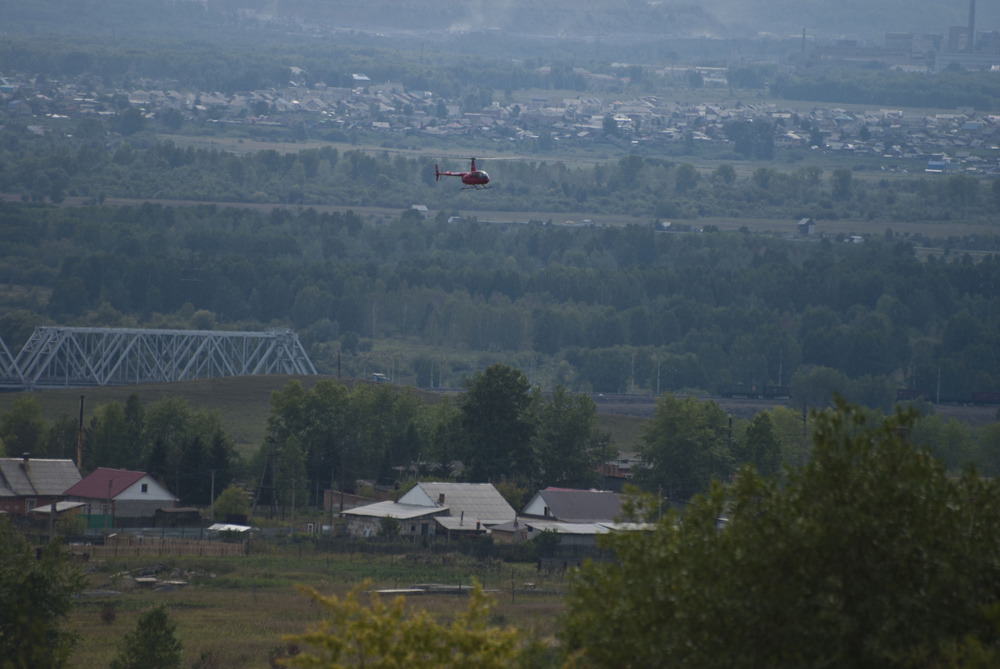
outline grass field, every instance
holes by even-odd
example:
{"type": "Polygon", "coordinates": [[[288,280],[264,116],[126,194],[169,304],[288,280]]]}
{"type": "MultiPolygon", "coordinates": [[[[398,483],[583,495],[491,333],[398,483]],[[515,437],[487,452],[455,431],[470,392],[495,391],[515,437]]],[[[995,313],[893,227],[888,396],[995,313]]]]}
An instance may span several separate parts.
{"type": "MultiPolygon", "coordinates": [[[[532,564],[482,561],[455,554],[445,556],[416,553],[401,556],[328,554],[316,552],[311,546],[301,550],[295,547],[271,548],[267,554],[236,558],[162,558],[161,581],[171,574],[199,574],[188,579],[189,585],[166,593],[132,586],[128,579],[115,575],[155,564],[156,559],[92,562],[88,565],[91,589],[108,593],[80,598],[67,625],[81,636],[71,662],[75,667],[107,667],[125,633],[131,630],[140,612],[162,603],[178,626],[177,636],[183,643],[184,666],[189,666],[209,652],[217,663],[213,667],[268,667],[270,652],[283,646],[282,635],[300,633],[321,618],[321,609],[296,589],[299,584],[316,589],[319,593],[341,595],[366,579],[372,579],[373,588],[403,587],[416,583],[470,584],[474,578],[495,592],[491,624],[512,626],[541,639],[552,637],[564,605],[560,593],[565,585],[565,573],[539,573],[532,564]],[[119,615],[112,624],[104,623],[100,611],[112,606],[119,615]],[[538,595],[524,588],[530,581],[538,595]]],[[[440,620],[449,620],[467,607],[465,597],[426,595],[407,600],[408,606],[426,610],[440,620]]]]}

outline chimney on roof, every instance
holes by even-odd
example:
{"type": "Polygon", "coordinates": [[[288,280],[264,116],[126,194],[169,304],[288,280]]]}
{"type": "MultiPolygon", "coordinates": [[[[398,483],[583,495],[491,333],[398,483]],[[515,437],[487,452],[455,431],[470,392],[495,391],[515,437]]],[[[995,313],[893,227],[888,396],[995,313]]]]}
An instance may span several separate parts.
{"type": "Polygon", "coordinates": [[[445,500],[445,494],[440,492],[438,502],[440,504],[444,504],[445,500]]]}
{"type": "Polygon", "coordinates": [[[30,452],[24,452],[22,456],[23,458],[23,463],[26,467],[29,463],[30,455],[30,452]]]}

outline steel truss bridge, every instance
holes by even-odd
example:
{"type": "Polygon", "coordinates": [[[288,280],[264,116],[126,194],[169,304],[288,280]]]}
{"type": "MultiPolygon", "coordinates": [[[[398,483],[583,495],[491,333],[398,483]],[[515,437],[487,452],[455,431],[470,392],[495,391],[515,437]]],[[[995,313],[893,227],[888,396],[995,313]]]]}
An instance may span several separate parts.
{"type": "Polygon", "coordinates": [[[82,387],[181,381],[214,377],[274,374],[318,374],[295,333],[290,331],[242,332],[59,327],[37,327],[29,340],[15,357],[0,339],[0,389],[35,389],[65,387],[82,387]]]}

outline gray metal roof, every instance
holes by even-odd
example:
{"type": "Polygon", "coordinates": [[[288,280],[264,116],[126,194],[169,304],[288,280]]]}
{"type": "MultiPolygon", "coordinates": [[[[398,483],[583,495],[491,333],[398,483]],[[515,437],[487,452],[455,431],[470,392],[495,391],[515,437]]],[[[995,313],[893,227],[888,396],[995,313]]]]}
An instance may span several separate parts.
{"type": "Polygon", "coordinates": [[[82,479],[74,462],[68,459],[0,458],[0,497],[59,496],[82,479]]]}
{"type": "Polygon", "coordinates": [[[354,508],[344,511],[344,516],[387,517],[404,520],[448,511],[447,507],[420,506],[388,501],[354,508]]]}
{"type": "Polygon", "coordinates": [[[549,488],[536,493],[545,501],[545,505],[549,507],[549,515],[555,520],[579,523],[594,522],[614,522],[621,513],[621,504],[617,495],[610,491],[561,489],[549,488]]]}
{"type": "Polygon", "coordinates": [[[464,511],[464,523],[474,525],[477,520],[484,524],[496,524],[515,519],[516,512],[491,483],[421,482],[399,499],[400,502],[417,504],[440,504],[441,495],[444,495],[444,503],[450,510],[449,516],[462,518],[464,511]]]}

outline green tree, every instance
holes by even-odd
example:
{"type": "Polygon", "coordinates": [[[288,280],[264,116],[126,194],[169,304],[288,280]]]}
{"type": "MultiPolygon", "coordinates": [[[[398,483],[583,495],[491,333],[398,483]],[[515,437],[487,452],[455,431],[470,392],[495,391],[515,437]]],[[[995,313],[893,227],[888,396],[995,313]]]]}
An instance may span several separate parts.
{"type": "Polygon", "coordinates": [[[467,391],[461,402],[461,423],[464,434],[466,451],[463,461],[467,468],[466,476],[473,481],[499,480],[504,477],[528,477],[535,470],[531,442],[535,429],[535,421],[531,411],[532,401],[528,379],[521,371],[502,364],[495,364],[473,375],[466,383],[467,391]]]}
{"type": "Polygon", "coordinates": [[[564,640],[580,666],[803,667],[905,667],[956,666],[942,661],[955,656],[955,648],[979,645],[995,653],[999,639],[994,612],[1000,604],[1000,563],[996,559],[996,538],[1000,533],[1000,484],[969,474],[950,480],[943,466],[926,451],[915,449],[904,437],[917,415],[908,410],[872,425],[855,408],[840,404],[836,410],[819,414],[812,460],[781,485],[744,470],[728,488],[718,485],[687,508],[682,520],[671,512],[650,532],[619,533],[606,539],[617,559],[585,567],[571,585],[564,640]],[[718,519],[724,513],[729,521],[720,529],[718,519]]]}
{"type": "Polygon", "coordinates": [[[54,422],[48,430],[46,453],[49,458],[70,458],[75,460],[78,440],[78,420],[67,413],[62,413],[54,422]]]}
{"type": "Polygon", "coordinates": [[[712,173],[712,179],[729,185],[735,182],[736,178],[736,172],[732,165],[724,163],[718,166],[712,173]]]}
{"type": "Polygon", "coordinates": [[[745,445],[741,454],[743,462],[752,464],[762,476],[771,476],[778,473],[781,461],[781,449],[779,440],[775,434],[770,416],[766,411],[755,415],[746,431],[745,445]]]}
{"type": "Polygon", "coordinates": [[[612,114],[607,114],[603,117],[602,124],[603,133],[607,136],[619,136],[619,130],[617,122],[612,114]]]}
{"type": "Polygon", "coordinates": [[[216,499],[214,504],[215,520],[224,521],[228,515],[247,515],[250,509],[248,497],[246,491],[233,484],[225,488],[216,499]]]}
{"type": "Polygon", "coordinates": [[[589,395],[569,393],[561,384],[555,388],[550,397],[541,399],[537,410],[538,420],[534,443],[534,448],[539,466],[538,483],[542,488],[550,486],[588,488],[597,484],[599,480],[598,467],[600,461],[602,441],[608,438],[597,430],[597,407],[589,395]]]}
{"type": "Polygon", "coordinates": [[[823,408],[833,403],[835,395],[848,396],[851,384],[847,376],[838,370],[827,367],[804,366],[799,368],[793,376],[790,384],[791,402],[797,407],[805,406],[809,408],[823,408]]]}
{"type": "Polygon", "coordinates": [[[125,136],[132,135],[141,131],[145,128],[146,120],[144,115],[140,109],[130,107],[123,112],[117,119],[117,128],[120,133],[125,136]]]}
{"type": "Polygon", "coordinates": [[[402,526],[399,520],[393,517],[386,516],[379,519],[379,523],[378,536],[387,537],[396,537],[401,533],[402,526]]]}
{"type": "Polygon", "coordinates": [[[44,457],[46,444],[46,428],[41,410],[41,406],[36,398],[29,396],[24,396],[16,399],[13,403],[9,412],[0,417],[0,440],[4,445],[5,451],[12,457],[18,457],[27,452],[35,457],[44,457]]]}
{"type": "Polygon", "coordinates": [[[184,120],[183,116],[179,110],[172,108],[168,108],[163,112],[161,120],[164,126],[173,132],[179,131],[183,125],[184,120]]]}
{"type": "Polygon", "coordinates": [[[839,168],[832,171],[832,197],[836,200],[846,200],[850,198],[852,193],[852,173],[850,169],[844,168],[839,168]]]}
{"type": "Polygon", "coordinates": [[[700,402],[693,397],[678,398],[667,392],[657,401],[654,416],[645,426],[638,450],[646,467],[638,473],[638,480],[648,489],[661,489],[668,497],[685,500],[698,492],[706,491],[712,479],[726,478],[733,470],[733,459],[729,449],[726,415],[715,401],[700,402]]]}
{"type": "Polygon", "coordinates": [[[683,163],[677,167],[675,174],[675,189],[678,194],[685,194],[692,189],[696,187],[699,182],[701,177],[695,166],[690,163],[683,163]]]}
{"type": "Polygon", "coordinates": [[[59,627],[60,619],[65,619],[72,608],[74,596],[84,589],[86,581],[79,569],[74,566],[70,555],[63,551],[59,540],[54,540],[42,547],[37,557],[31,546],[5,517],[0,516],[0,669],[14,669],[25,667],[69,667],[69,657],[78,636],[59,627]]]}
{"type": "Polygon", "coordinates": [[[128,468],[132,459],[131,446],[129,439],[129,428],[122,405],[113,401],[96,408],[84,435],[84,464],[87,469],[93,469],[99,467],[128,468]]]}
{"type": "Polygon", "coordinates": [[[181,667],[182,642],[176,637],[176,624],[170,617],[164,604],[148,611],[139,617],[134,630],[126,634],[119,649],[119,653],[110,665],[111,669],[173,669],[181,667]]]}
{"type": "Polygon", "coordinates": [[[400,596],[387,606],[372,592],[368,607],[359,602],[360,594],[371,585],[367,581],[351,590],[342,600],[335,596],[323,597],[313,590],[300,589],[326,610],[328,618],[304,634],[285,637],[285,641],[306,646],[306,651],[287,661],[287,666],[298,667],[342,668],[371,666],[386,669],[426,669],[475,667],[483,669],[503,669],[516,665],[519,652],[518,631],[488,624],[491,603],[478,585],[471,592],[468,609],[448,624],[437,623],[425,612],[413,613],[400,596]]]}

